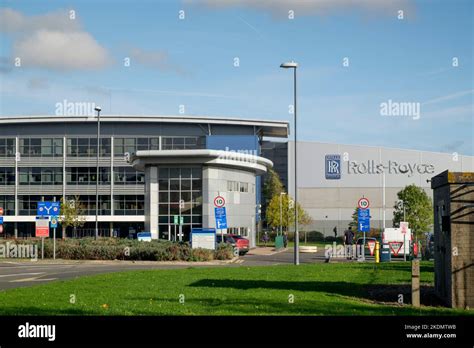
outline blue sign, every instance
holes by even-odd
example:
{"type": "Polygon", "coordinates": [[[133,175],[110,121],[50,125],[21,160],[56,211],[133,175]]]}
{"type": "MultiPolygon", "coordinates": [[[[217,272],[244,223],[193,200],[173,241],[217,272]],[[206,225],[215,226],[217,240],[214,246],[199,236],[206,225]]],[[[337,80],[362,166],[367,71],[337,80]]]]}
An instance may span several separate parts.
{"type": "Polygon", "coordinates": [[[0,224],[3,224],[3,216],[0,216],[0,224]]]}
{"type": "Polygon", "coordinates": [[[325,178],[331,180],[337,179],[341,179],[341,164],[340,155],[326,155],[325,158],[325,178]]]}
{"type": "Polygon", "coordinates": [[[359,209],[358,212],[358,230],[361,232],[369,232],[370,230],[370,209],[359,209]]]}
{"type": "Polygon", "coordinates": [[[151,232],[139,232],[138,234],[137,232],[137,237],[138,241],[145,241],[150,242],[152,241],[152,237],[151,232]]]}
{"type": "Polygon", "coordinates": [[[54,202],[46,201],[44,202],[37,202],[37,216],[58,216],[60,213],[60,202],[54,202]]]}
{"type": "Polygon", "coordinates": [[[215,212],[216,228],[219,229],[227,229],[226,210],[226,208],[224,207],[217,207],[215,208],[215,212]]]}
{"type": "Polygon", "coordinates": [[[51,228],[57,228],[58,224],[58,216],[51,216],[50,225],[51,228]]]}

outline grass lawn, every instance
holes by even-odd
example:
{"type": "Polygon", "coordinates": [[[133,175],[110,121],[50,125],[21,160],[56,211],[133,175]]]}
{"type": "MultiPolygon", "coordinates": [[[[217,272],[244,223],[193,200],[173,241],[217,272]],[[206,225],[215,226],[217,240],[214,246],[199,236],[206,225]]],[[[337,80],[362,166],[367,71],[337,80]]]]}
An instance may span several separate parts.
{"type": "MultiPolygon", "coordinates": [[[[423,307],[419,309],[396,305],[397,288],[410,282],[410,263],[400,262],[388,264],[334,263],[293,266],[194,268],[171,270],[132,271],[83,277],[66,281],[59,281],[33,287],[13,289],[0,292],[0,315],[413,315],[474,314],[473,311],[454,310],[437,307],[423,307]],[[394,290],[392,304],[374,303],[366,287],[388,292],[394,290]],[[76,303],[70,303],[71,295],[75,295],[76,303]],[[180,294],[184,295],[184,303],[179,302],[180,294]],[[290,296],[294,296],[294,303],[289,303],[290,296]]],[[[433,281],[433,264],[423,261],[421,281],[430,285],[433,281]]]]}

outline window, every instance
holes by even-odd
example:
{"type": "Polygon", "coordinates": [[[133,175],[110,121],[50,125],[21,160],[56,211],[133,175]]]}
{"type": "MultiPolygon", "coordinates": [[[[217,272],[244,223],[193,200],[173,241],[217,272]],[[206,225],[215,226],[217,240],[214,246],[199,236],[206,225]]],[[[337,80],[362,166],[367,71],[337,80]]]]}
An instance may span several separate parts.
{"type": "Polygon", "coordinates": [[[60,167],[47,168],[39,167],[21,167],[18,169],[19,173],[19,185],[61,185],[63,182],[63,169],[60,167]]]}
{"type": "Polygon", "coordinates": [[[22,138],[19,143],[20,151],[20,155],[27,157],[62,157],[63,153],[63,138],[22,138]]]}
{"type": "Polygon", "coordinates": [[[194,149],[205,149],[205,137],[187,137],[162,137],[162,150],[173,150],[194,149]]]}
{"type": "MultiPolygon", "coordinates": [[[[248,193],[249,191],[249,183],[233,181],[227,181],[227,190],[230,192],[237,192],[248,193]]],[[[250,188],[251,186],[253,184],[250,184],[250,188]]]]}
{"type": "Polygon", "coordinates": [[[144,215],[144,195],[114,195],[114,215],[144,215]]]}
{"type": "Polygon", "coordinates": [[[1,138],[0,141],[0,158],[5,157],[14,157],[15,155],[15,139],[11,138],[1,138]]]}
{"type": "Polygon", "coordinates": [[[3,207],[4,211],[4,215],[15,215],[15,197],[12,195],[0,195],[0,207],[3,207]]]}
{"type": "MultiPolygon", "coordinates": [[[[85,138],[79,137],[77,138],[68,138],[66,142],[67,144],[67,157],[97,157],[97,138],[85,138]]],[[[111,153],[111,138],[100,138],[100,157],[109,157],[111,153]]]]}
{"type": "MultiPolygon", "coordinates": [[[[91,185],[96,183],[97,169],[96,167],[67,167],[66,170],[66,180],[67,184],[74,185],[91,185]]],[[[110,184],[110,168],[106,167],[100,167],[99,172],[99,184],[104,185],[110,184]]]]}
{"type": "Polygon", "coordinates": [[[131,154],[139,150],[159,150],[159,138],[114,138],[114,156],[124,156],[127,152],[131,154]]]}
{"type": "Polygon", "coordinates": [[[61,200],[61,196],[50,196],[30,195],[18,195],[18,201],[19,215],[37,215],[37,202],[43,201],[54,201],[55,199],[59,202],[61,200]]]}
{"type": "Polygon", "coordinates": [[[11,167],[0,167],[0,185],[14,185],[15,183],[15,168],[11,167]]]}
{"type": "MultiPolygon", "coordinates": [[[[185,235],[190,231],[192,227],[202,227],[202,167],[184,167],[180,168],[174,167],[158,167],[158,220],[160,233],[162,232],[169,231],[170,226],[174,224],[174,215],[182,215],[184,225],[182,229],[185,235]]],[[[169,238],[167,234],[164,238],[169,238]]]]}
{"type": "Polygon", "coordinates": [[[114,167],[114,184],[121,185],[143,185],[145,180],[144,173],[137,171],[131,167],[114,167]]]}
{"type": "MultiPolygon", "coordinates": [[[[84,211],[84,215],[96,215],[96,195],[79,195],[79,202],[82,206],[84,211]]],[[[98,214],[101,215],[111,215],[111,206],[110,195],[99,195],[99,199],[98,214]]],[[[76,199],[76,196],[67,196],[66,198],[68,201],[76,199]]]]}

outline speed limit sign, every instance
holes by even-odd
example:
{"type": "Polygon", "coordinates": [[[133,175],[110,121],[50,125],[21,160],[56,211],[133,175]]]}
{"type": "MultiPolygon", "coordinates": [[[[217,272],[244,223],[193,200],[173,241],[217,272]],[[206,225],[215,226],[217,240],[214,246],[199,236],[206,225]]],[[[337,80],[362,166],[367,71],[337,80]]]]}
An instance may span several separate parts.
{"type": "Polygon", "coordinates": [[[225,204],[225,199],[221,196],[217,196],[216,198],[215,196],[214,203],[215,207],[219,207],[219,208],[224,206],[225,204]]]}
{"type": "Polygon", "coordinates": [[[358,202],[358,208],[361,209],[365,209],[369,208],[370,203],[368,199],[364,197],[362,198],[360,198],[358,202]]]}

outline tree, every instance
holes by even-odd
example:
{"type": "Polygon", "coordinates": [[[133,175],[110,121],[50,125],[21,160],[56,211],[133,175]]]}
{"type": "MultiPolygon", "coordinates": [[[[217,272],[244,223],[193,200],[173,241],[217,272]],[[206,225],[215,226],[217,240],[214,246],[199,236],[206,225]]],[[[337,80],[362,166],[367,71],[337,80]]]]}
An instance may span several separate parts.
{"type": "MultiPolygon", "coordinates": [[[[405,208],[406,219],[412,232],[417,238],[421,237],[422,233],[427,232],[433,223],[433,209],[431,200],[423,189],[413,184],[407,186],[397,193],[398,199],[403,201],[403,204],[405,208]]],[[[404,216],[403,206],[396,201],[394,208],[394,212],[393,223],[394,227],[398,227],[403,220],[404,216]]]]}
{"type": "MultiPolygon", "coordinates": [[[[280,226],[288,230],[288,228],[294,224],[295,209],[294,204],[290,204],[290,201],[294,202],[294,200],[286,194],[280,196],[279,192],[278,195],[274,195],[267,207],[266,212],[266,216],[268,225],[276,228],[280,226]],[[280,198],[281,200],[281,211],[280,208],[280,198]]],[[[312,220],[308,213],[302,208],[300,204],[297,204],[298,214],[298,223],[301,225],[306,225],[310,224],[312,220]]]]}
{"type": "Polygon", "coordinates": [[[262,193],[266,202],[270,201],[274,196],[278,195],[282,192],[284,192],[284,188],[280,178],[277,172],[271,168],[270,168],[267,173],[262,193]]]}
{"type": "Polygon", "coordinates": [[[358,229],[358,217],[359,207],[356,207],[354,213],[352,215],[352,220],[349,224],[349,225],[354,231],[355,233],[358,229]]]}
{"type": "Polygon", "coordinates": [[[61,204],[60,209],[61,215],[59,219],[61,223],[64,228],[71,227],[73,228],[75,234],[77,227],[83,227],[85,223],[85,211],[84,207],[80,201],[79,196],[75,196],[73,200],[65,201],[64,198],[61,198],[61,204]]]}

